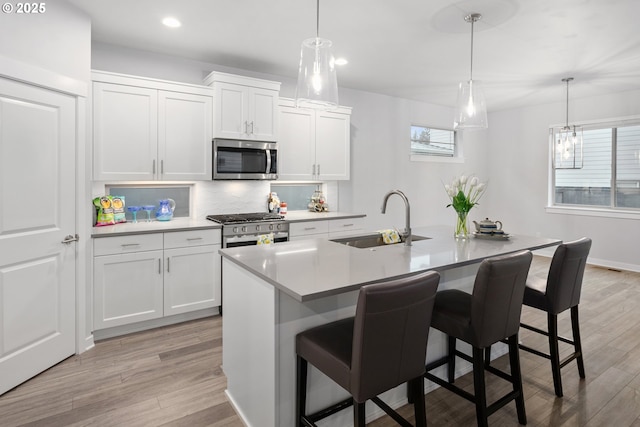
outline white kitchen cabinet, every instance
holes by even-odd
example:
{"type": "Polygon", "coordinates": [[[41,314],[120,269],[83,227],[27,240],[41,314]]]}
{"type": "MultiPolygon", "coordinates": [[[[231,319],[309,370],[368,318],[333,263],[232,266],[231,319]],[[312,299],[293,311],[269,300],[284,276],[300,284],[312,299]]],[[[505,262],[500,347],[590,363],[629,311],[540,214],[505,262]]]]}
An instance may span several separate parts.
{"type": "Polygon", "coordinates": [[[197,231],[165,233],[164,250],[165,271],[164,276],[164,316],[219,306],[221,302],[221,258],[218,253],[221,247],[219,235],[219,231],[208,230],[206,231],[197,231]]]}
{"type": "Polygon", "coordinates": [[[102,72],[93,72],[93,114],[94,180],[210,180],[212,161],[212,126],[213,94],[210,88],[166,82],[102,72]]]}
{"type": "Polygon", "coordinates": [[[289,240],[293,241],[314,238],[329,238],[329,220],[315,220],[313,221],[295,222],[289,224],[289,240]]]}
{"type": "Polygon", "coordinates": [[[213,137],[218,138],[267,141],[276,142],[278,137],[277,107],[278,103],[280,83],[216,72],[212,72],[205,80],[206,84],[212,86],[214,90],[214,102],[213,137]]]}
{"type": "Polygon", "coordinates": [[[163,295],[162,234],[149,234],[145,235],[116,237],[94,240],[94,329],[102,329],[163,317],[163,295]]]}
{"type": "Polygon", "coordinates": [[[220,230],[209,229],[108,237],[94,239],[94,331],[220,306],[221,296],[221,272],[219,250],[221,246],[220,230]]]}
{"type": "Polygon", "coordinates": [[[347,107],[340,107],[335,111],[321,111],[295,108],[293,100],[281,98],[279,106],[279,122],[280,136],[278,140],[279,148],[278,152],[279,160],[279,178],[283,180],[348,180],[350,176],[350,115],[351,109],[347,107]]]}
{"type": "Polygon", "coordinates": [[[360,217],[346,218],[292,222],[289,226],[289,239],[293,241],[314,238],[338,238],[349,234],[353,234],[363,229],[364,223],[364,219],[360,217]]]}

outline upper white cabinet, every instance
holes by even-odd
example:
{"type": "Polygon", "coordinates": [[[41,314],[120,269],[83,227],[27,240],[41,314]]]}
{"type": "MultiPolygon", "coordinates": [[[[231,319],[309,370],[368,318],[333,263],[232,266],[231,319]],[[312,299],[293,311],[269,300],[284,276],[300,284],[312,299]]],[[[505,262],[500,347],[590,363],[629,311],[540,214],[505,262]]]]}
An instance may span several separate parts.
{"type": "Polygon", "coordinates": [[[277,109],[279,94],[280,83],[276,82],[216,72],[212,72],[205,80],[205,84],[214,87],[214,105],[213,134],[214,138],[219,138],[267,141],[277,141],[278,131],[277,109]]]}
{"type": "Polygon", "coordinates": [[[93,175],[95,180],[210,180],[212,176],[211,169],[213,93],[210,88],[94,71],[93,76],[93,131],[94,163],[93,175]]]}
{"type": "Polygon", "coordinates": [[[334,111],[309,110],[295,107],[293,100],[281,98],[279,105],[279,126],[280,132],[278,140],[279,178],[283,180],[348,180],[350,176],[350,121],[351,107],[340,107],[334,111]]]}

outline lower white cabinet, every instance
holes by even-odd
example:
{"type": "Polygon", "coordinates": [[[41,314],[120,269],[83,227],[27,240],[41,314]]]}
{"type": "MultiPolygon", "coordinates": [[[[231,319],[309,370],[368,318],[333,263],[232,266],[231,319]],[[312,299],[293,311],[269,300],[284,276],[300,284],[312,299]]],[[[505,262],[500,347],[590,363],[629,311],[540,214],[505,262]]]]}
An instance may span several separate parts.
{"type": "Polygon", "coordinates": [[[94,239],[94,330],[98,330],[219,306],[221,299],[220,247],[220,230],[196,230],[99,238],[94,239]]]}
{"type": "Polygon", "coordinates": [[[353,233],[363,229],[364,222],[364,218],[347,218],[337,219],[319,220],[296,222],[290,224],[289,235],[289,240],[299,240],[315,238],[334,238],[353,233]]]}

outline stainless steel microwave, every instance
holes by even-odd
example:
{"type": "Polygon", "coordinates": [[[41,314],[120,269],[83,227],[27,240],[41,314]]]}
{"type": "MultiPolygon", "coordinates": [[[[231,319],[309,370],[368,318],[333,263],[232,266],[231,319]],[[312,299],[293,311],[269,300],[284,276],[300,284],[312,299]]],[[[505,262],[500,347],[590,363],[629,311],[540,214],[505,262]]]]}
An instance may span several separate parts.
{"type": "Polygon", "coordinates": [[[278,178],[277,171],[278,162],[277,149],[277,143],[270,142],[218,139],[213,139],[213,180],[274,180],[278,178]]]}

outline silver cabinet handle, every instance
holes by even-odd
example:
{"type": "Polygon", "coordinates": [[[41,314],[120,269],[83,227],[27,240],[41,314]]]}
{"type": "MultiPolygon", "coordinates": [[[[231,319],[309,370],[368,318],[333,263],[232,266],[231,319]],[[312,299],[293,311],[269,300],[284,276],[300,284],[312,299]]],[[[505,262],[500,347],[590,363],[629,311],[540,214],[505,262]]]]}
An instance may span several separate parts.
{"type": "Polygon", "coordinates": [[[122,244],[120,245],[124,248],[131,247],[140,246],[140,244],[136,243],[131,243],[127,244],[122,244]]]}
{"type": "Polygon", "coordinates": [[[61,243],[68,244],[72,243],[72,242],[80,240],[79,239],[79,235],[77,234],[73,235],[67,235],[61,242],[61,243]]]}
{"type": "Polygon", "coordinates": [[[316,174],[316,164],[313,164],[312,169],[312,175],[315,176],[316,174]]]}
{"type": "Polygon", "coordinates": [[[155,176],[156,170],[156,162],[155,158],[152,162],[152,172],[155,176]]]}
{"type": "Polygon", "coordinates": [[[201,240],[204,238],[200,237],[195,237],[197,238],[188,238],[185,240],[190,241],[194,241],[201,240]]]}
{"type": "Polygon", "coordinates": [[[352,223],[348,223],[350,224],[343,224],[343,227],[350,227],[355,225],[352,223]]]}
{"type": "Polygon", "coordinates": [[[317,172],[318,178],[321,174],[320,169],[320,164],[318,164],[317,167],[317,172]]]}
{"type": "Polygon", "coordinates": [[[170,270],[170,257],[167,257],[167,271],[169,274],[170,270]]]}
{"type": "Polygon", "coordinates": [[[305,227],[304,229],[305,231],[314,230],[317,228],[315,227],[305,227]]]}
{"type": "Polygon", "coordinates": [[[161,263],[161,258],[158,258],[158,274],[162,274],[161,263]]]}
{"type": "Polygon", "coordinates": [[[248,123],[246,120],[244,123],[245,132],[244,130],[245,135],[246,134],[248,134],[248,123]]]}
{"type": "Polygon", "coordinates": [[[253,134],[254,132],[254,123],[252,120],[251,125],[251,129],[250,133],[253,134]]]}
{"type": "Polygon", "coordinates": [[[163,174],[164,174],[164,160],[160,160],[160,173],[163,174]]]}

